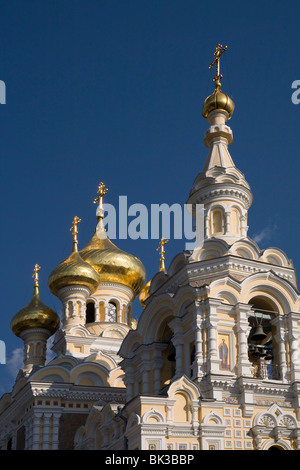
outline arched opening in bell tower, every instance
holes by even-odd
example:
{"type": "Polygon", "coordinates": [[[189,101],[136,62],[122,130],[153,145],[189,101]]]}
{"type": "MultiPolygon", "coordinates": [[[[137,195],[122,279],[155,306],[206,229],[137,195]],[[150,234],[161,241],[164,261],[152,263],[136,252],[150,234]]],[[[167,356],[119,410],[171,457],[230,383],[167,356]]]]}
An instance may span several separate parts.
{"type": "Polygon", "coordinates": [[[160,331],[158,336],[159,342],[164,343],[166,346],[162,353],[163,366],[162,367],[160,376],[161,378],[161,388],[163,388],[170,383],[176,371],[176,349],[172,341],[174,335],[171,329],[168,324],[173,317],[166,319],[160,327],[160,331]]]}
{"type": "Polygon", "coordinates": [[[86,306],[86,323],[91,323],[95,322],[95,306],[94,302],[90,301],[92,302],[88,302],[86,306]]]}
{"type": "Polygon", "coordinates": [[[248,319],[249,324],[251,328],[248,338],[248,356],[252,366],[252,373],[255,378],[266,379],[279,379],[279,371],[277,358],[278,354],[278,348],[275,339],[276,327],[272,321],[278,313],[276,306],[271,300],[262,296],[255,296],[248,302],[252,307],[252,312],[248,319]]]}

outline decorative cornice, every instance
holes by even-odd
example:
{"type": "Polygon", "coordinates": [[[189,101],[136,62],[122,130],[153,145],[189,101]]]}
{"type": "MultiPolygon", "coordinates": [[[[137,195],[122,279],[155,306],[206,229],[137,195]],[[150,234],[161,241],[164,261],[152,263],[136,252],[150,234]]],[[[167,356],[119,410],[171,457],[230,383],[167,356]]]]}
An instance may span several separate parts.
{"type": "Polygon", "coordinates": [[[214,183],[195,190],[193,192],[190,196],[188,202],[191,204],[203,204],[212,202],[212,201],[226,198],[230,199],[239,200],[248,210],[251,205],[253,200],[253,196],[250,190],[241,184],[237,183],[219,182],[221,183],[214,183]]]}
{"type": "Polygon", "coordinates": [[[243,279],[257,273],[272,273],[282,279],[287,281],[292,284],[294,280],[294,269],[292,268],[281,266],[275,266],[260,260],[253,260],[244,258],[230,254],[226,254],[223,256],[207,260],[195,261],[184,266],[161,286],[156,290],[155,295],[163,293],[171,293],[176,291],[179,286],[188,284],[197,279],[202,279],[209,280],[209,278],[213,278],[217,275],[224,277],[234,273],[243,276],[243,279]]]}

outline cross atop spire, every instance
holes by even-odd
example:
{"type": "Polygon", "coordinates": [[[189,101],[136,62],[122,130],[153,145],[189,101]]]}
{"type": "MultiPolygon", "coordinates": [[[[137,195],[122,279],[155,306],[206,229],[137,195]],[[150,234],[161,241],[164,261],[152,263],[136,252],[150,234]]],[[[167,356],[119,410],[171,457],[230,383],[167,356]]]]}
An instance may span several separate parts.
{"type": "Polygon", "coordinates": [[[165,258],[165,250],[164,245],[170,240],[168,240],[163,237],[162,237],[160,241],[160,243],[157,249],[158,252],[160,249],[160,264],[159,271],[161,271],[165,272],[165,262],[164,264],[165,258]]]}
{"type": "Polygon", "coordinates": [[[78,237],[77,239],[78,231],[78,225],[81,221],[81,219],[77,216],[75,216],[73,220],[73,224],[71,228],[70,227],[70,231],[72,231],[73,235],[73,245],[77,245],[78,243],[78,237]]]}
{"type": "Polygon", "coordinates": [[[34,273],[32,277],[34,278],[34,285],[35,287],[39,287],[39,278],[38,273],[41,268],[40,267],[38,264],[35,264],[34,271],[34,273]]]}
{"type": "Polygon", "coordinates": [[[104,195],[108,192],[108,188],[106,188],[104,183],[102,182],[100,182],[98,186],[97,194],[98,192],[99,196],[94,199],[94,203],[95,203],[99,202],[99,206],[102,206],[102,200],[104,195]]]}
{"type": "Polygon", "coordinates": [[[216,89],[220,89],[221,85],[221,82],[220,81],[222,77],[222,75],[220,72],[220,58],[227,48],[227,46],[224,46],[224,48],[221,44],[217,44],[214,54],[215,55],[215,59],[213,61],[209,66],[209,70],[210,69],[216,64],[216,74],[214,78],[213,77],[213,81],[215,81],[215,87],[216,89]]]}

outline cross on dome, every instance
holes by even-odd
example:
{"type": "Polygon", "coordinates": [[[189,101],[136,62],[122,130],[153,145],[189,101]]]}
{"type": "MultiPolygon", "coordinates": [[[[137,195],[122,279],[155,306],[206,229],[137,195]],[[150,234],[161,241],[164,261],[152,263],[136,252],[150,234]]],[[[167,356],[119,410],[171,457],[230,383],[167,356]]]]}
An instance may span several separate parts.
{"type": "Polygon", "coordinates": [[[213,77],[213,81],[215,81],[215,88],[218,88],[218,90],[221,86],[220,79],[221,81],[222,75],[220,72],[220,58],[227,48],[227,46],[224,46],[224,48],[221,44],[217,44],[214,54],[215,56],[215,58],[211,64],[209,66],[209,70],[210,68],[211,70],[215,63],[216,65],[216,74],[214,78],[213,77]]]}

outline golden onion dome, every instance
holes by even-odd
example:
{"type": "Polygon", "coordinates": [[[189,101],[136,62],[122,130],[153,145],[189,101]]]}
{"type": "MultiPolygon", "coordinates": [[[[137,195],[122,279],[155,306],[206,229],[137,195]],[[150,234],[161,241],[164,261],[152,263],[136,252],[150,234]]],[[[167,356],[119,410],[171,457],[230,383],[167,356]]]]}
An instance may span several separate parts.
{"type": "Polygon", "coordinates": [[[100,280],[99,276],[95,269],[88,263],[83,260],[80,255],[77,248],[78,244],[77,235],[78,231],[77,226],[81,220],[76,216],[73,221],[73,225],[71,228],[73,231],[74,238],[73,243],[73,248],[70,256],[60,263],[51,273],[48,279],[48,286],[51,292],[55,295],[64,287],[71,286],[80,286],[87,287],[92,294],[98,287],[100,280]]]}
{"type": "Polygon", "coordinates": [[[139,300],[142,307],[145,308],[145,301],[148,299],[149,295],[150,288],[151,284],[151,279],[149,282],[145,284],[145,285],[142,289],[139,296],[139,300]]]}
{"type": "Polygon", "coordinates": [[[220,89],[216,88],[213,94],[207,97],[203,105],[202,114],[205,119],[211,111],[218,110],[222,110],[228,112],[228,119],[230,119],[233,113],[235,106],[233,100],[225,93],[220,89]]]}
{"type": "Polygon", "coordinates": [[[48,280],[48,285],[51,292],[55,295],[57,295],[58,291],[64,287],[71,286],[80,286],[87,287],[92,294],[98,287],[100,280],[99,276],[95,269],[81,258],[78,251],[73,249],[71,255],[59,264],[51,273],[48,280]]]}
{"type": "Polygon", "coordinates": [[[18,337],[24,331],[30,329],[42,328],[48,330],[52,336],[58,329],[60,324],[60,319],[56,312],[42,302],[40,298],[37,273],[40,268],[37,264],[35,267],[35,281],[33,297],[26,307],[22,308],[13,318],[11,322],[11,328],[14,334],[18,337]]]}
{"type": "Polygon", "coordinates": [[[103,182],[100,182],[97,193],[99,195],[95,198],[94,203],[98,203],[97,213],[96,211],[98,221],[94,235],[88,244],[79,252],[82,259],[92,265],[100,277],[100,282],[120,283],[130,288],[136,297],[140,292],[145,282],[146,274],[144,266],[138,258],[125,252],[112,243],[105,232],[103,218],[104,220],[103,197],[108,191],[103,182]]]}
{"type": "Polygon", "coordinates": [[[220,72],[220,59],[223,53],[226,51],[227,47],[220,44],[217,44],[214,54],[215,58],[209,67],[211,69],[216,64],[216,74],[213,80],[215,83],[215,89],[213,94],[207,97],[204,103],[202,113],[203,117],[206,119],[210,112],[216,110],[222,110],[227,112],[230,120],[233,113],[235,105],[231,98],[225,93],[221,89],[221,81],[222,75],[220,72]]]}
{"type": "Polygon", "coordinates": [[[128,287],[133,291],[135,296],[139,294],[145,282],[146,274],[143,263],[136,257],[120,249],[115,245],[111,241],[103,232],[99,233],[98,229],[87,245],[79,252],[83,260],[91,264],[98,273],[100,277],[100,282],[114,282],[122,284],[128,287]]]}

